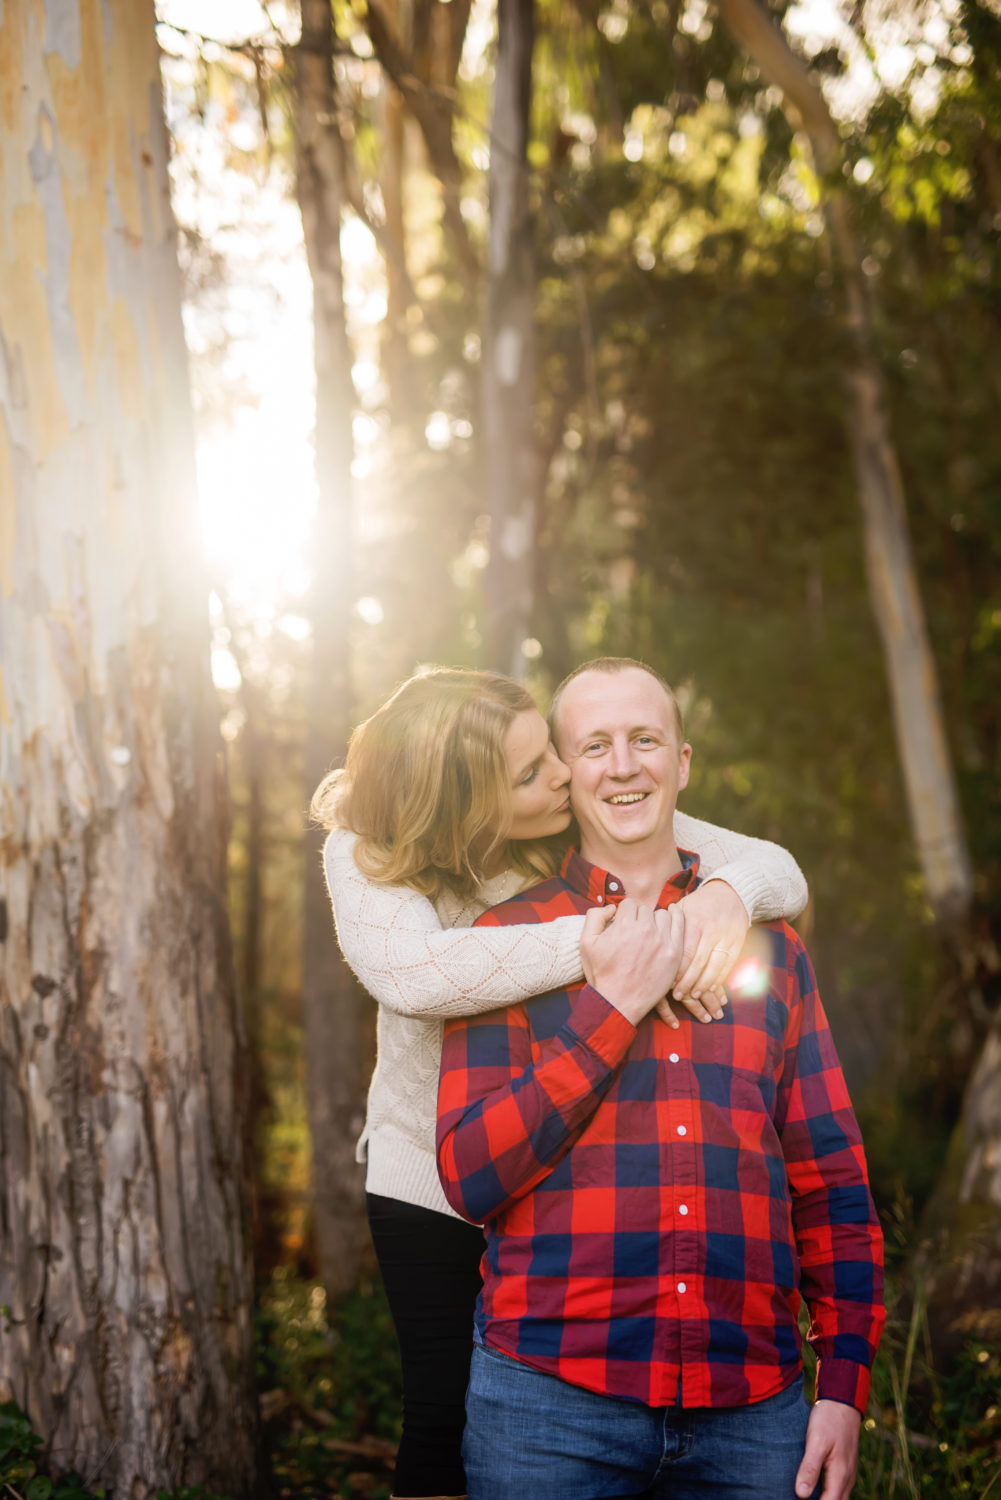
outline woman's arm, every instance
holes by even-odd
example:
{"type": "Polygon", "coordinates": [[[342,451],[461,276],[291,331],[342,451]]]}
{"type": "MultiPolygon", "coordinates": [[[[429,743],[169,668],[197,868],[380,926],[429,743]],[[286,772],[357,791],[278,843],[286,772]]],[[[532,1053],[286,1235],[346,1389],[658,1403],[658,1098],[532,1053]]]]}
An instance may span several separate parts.
{"type": "Polygon", "coordinates": [[[332,830],[324,847],[324,865],[339,942],[348,964],[366,989],[387,1008],[412,1017],[431,1018],[474,1015],[522,1001],[581,980],[583,974],[578,946],[585,918],[571,915],[552,922],[512,927],[443,929],[431,901],[407,887],[383,885],[369,880],[358,868],[352,855],[356,837],[348,830],[332,830]]]}
{"type": "Polygon", "coordinates": [[[781,919],[792,920],[804,909],[808,898],[807,882],[793,856],[777,844],[724,829],[676,810],[674,824],[676,845],[700,855],[700,874],[703,880],[722,880],[732,887],[743,903],[749,922],[764,922],[781,919]]]}
{"type": "Polygon", "coordinates": [[[791,854],[774,843],[737,834],[675,811],[675,839],[678,846],[699,854],[703,884],[681,903],[685,913],[685,935],[683,957],[673,992],[675,998],[691,1006],[691,1000],[702,999],[715,1015],[725,999],[724,983],[738,959],[750,922],[793,918],[804,908],[808,895],[806,881],[791,854]]]}

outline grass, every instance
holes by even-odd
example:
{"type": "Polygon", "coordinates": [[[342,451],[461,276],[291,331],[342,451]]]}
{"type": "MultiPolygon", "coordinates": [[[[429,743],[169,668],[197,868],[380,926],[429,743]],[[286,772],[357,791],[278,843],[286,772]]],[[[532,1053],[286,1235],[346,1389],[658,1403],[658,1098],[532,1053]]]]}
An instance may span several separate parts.
{"type": "Polygon", "coordinates": [[[968,1343],[949,1372],[936,1371],[931,1356],[923,1300],[919,1294],[906,1321],[890,1317],[875,1365],[869,1409],[861,1435],[856,1500],[991,1500],[1001,1500],[1001,1351],[975,1340],[968,1343]]]}

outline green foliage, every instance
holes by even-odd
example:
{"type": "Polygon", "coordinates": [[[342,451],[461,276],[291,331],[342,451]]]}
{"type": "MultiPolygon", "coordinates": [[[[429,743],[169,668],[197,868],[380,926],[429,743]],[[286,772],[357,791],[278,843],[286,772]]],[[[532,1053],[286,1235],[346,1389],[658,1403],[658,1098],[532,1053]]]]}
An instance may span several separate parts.
{"type": "Polygon", "coordinates": [[[30,1421],[12,1401],[0,1405],[0,1495],[5,1500],[20,1496],[24,1500],[104,1500],[105,1490],[89,1490],[80,1474],[70,1472],[53,1479],[44,1473],[39,1463],[43,1440],[32,1430],[30,1421]]]}
{"type": "Polygon", "coordinates": [[[286,1267],[279,1267],[261,1293],[259,1317],[258,1378],[264,1412],[271,1413],[267,1425],[268,1446],[276,1485],[281,1496],[300,1497],[356,1494],[360,1488],[377,1500],[390,1495],[389,1465],[399,1439],[401,1423],[400,1375],[395,1336],[381,1283],[366,1279],[328,1321],[323,1289],[317,1282],[300,1280],[286,1267]]]}

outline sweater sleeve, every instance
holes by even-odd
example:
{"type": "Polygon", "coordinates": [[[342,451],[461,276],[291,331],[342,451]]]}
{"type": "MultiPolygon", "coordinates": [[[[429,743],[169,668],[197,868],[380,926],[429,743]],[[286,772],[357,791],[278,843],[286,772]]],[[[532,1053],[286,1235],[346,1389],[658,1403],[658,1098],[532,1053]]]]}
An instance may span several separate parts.
{"type": "Polygon", "coordinates": [[[803,910],[808,898],[808,888],[804,876],[792,855],[778,844],[736,833],[676,811],[674,823],[675,839],[678,846],[700,856],[700,874],[704,880],[723,880],[735,890],[747,910],[750,921],[760,923],[781,919],[791,920],[803,910]]]}
{"type": "Polygon", "coordinates": [[[561,988],[584,977],[578,948],[584,920],[582,916],[565,916],[551,923],[489,928],[443,928],[431,901],[411,888],[374,883],[359,870],[352,856],[356,837],[348,830],[334,829],[324,846],[324,867],[338,939],[346,961],[366,989],[388,1009],[407,1016],[432,1019],[479,1014],[561,988]]]}

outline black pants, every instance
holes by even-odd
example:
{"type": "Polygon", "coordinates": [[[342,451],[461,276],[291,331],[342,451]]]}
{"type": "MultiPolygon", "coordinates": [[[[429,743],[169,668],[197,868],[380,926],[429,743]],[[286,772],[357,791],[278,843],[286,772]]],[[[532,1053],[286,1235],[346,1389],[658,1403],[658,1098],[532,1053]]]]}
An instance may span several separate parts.
{"type": "Polygon", "coordinates": [[[402,1497],[460,1495],[467,1491],[461,1457],[465,1394],[471,1357],[474,1306],[481,1286],[479,1263],[485,1247],[482,1230],[438,1212],[370,1194],[366,1195],[370,1228],[400,1346],[403,1379],[404,1419],[393,1492],[402,1497]]]}

